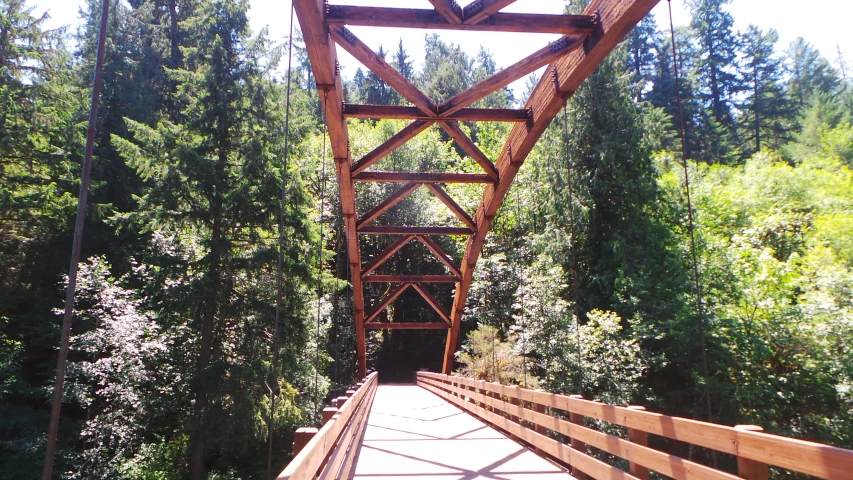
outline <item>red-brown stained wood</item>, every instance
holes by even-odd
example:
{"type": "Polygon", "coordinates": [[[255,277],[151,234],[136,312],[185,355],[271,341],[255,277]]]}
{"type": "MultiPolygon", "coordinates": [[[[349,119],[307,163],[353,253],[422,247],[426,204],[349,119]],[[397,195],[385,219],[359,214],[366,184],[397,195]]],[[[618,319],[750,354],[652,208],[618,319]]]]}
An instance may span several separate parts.
{"type": "Polygon", "coordinates": [[[460,173],[428,172],[362,172],[353,176],[353,181],[360,182],[409,182],[421,184],[432,183],[451,183],[466,184],[489,183],[494,180],[487,175],[460,173]]]}
{"type": "Polygon", "coordinates": [[[348,127],[342,111],[343,99],[342,80],[338,74],[336,49],[328,34],[327,26],[325,22],[325,3],[315,0],[294,0],[293,6],[300,25],[308,55],[326,112],[325,116],[332,152],[335,159],[344,225],[347,241],[347,248],[352,276],[354,312],[356,319],[357,364],[361,377],[366,374],[366,358],[364,328],[362,328],[364,311],[363,289],[360,279],[360,252],[356,230],[356,212],[354,190],[350,175],[352,162],[348,146],[348,127]]]}
{"type": "MultiPolygon", "coordinates": [[[[659,0],[593,0],[583,13],[590,15],[599,14],[598,33],[584,42],[584,48],[575,49],[555,60],[549,69],[554,75],[544,74],[532,93],[524,107],[532,109],[533,121],[524,125],[515,125],[509,135],[506,145],[496,163],[501,179],[497,184],[487,186],[480,206],[474,218],[477,225],[477,233],[469,238],[462,263],[463,276],[455,294],[453,306],[451,310],[453,325],[447,336],[443,371],[448,374],[452,371],[455,352],[458,344],[460,323],[475,267],[488,231],[518,170],[536,143],[570,96],[618,44],[652,9],[659,0]]],[[[443,110],[452,111],[452,106],[443,110]]]]}
{"type": "Polygon", "coordinates": [[[477,24],[498,12],[498,11],[515,2],[517,0],[478,0],[470,3],[463,10],[463,23],[468,25],[477,24]]]}
{"type": "MultiPolygon", "coordinates": [[[[443,103],[439,107],[439,115],[448,116],[505,87],[517,80],[526,77],[536,70],[577,49],[582,45],[585,37],[581,36],[566,36],[532,54],[524,59],[466,90],[456,95],[443,103]],[[565,46],[558,49],[559,45],[565,46]]],[[[547,76],[543,77],[547,82],[547,76]]]]}
{"type": "Polygon", "coordinates": [[[462,9],[455,0],[429,0],[435,9],[436,12],[446,20],[450,24],[462,24],[462,9]]]}
{"type": "Polygon", "coordinates": [[[403,283],[393,290],[374,307],[371,310],[366,316],[365,322],[368,323],[372,322],[377,316],[412,285],[411,283],[403,283]]]}
{"type": "Polygon", "coordinates": [[[369,223],[392,208],[410,195],[421,186],[420,184],[414,183],[410,183],[395,192],[381,203],[360,217],[357,222],[357,227],[360,227],[369,223]]]}
{"type": "Polygon", "coordinates": [[[461,276],[461,270],[457,264],[452,260],[434,240],[427,236],[417,236],[416,238],[425,246],[443,263],[449,268],[454,275],[461,276]]]}
{"type": "Polygon", "coordinates": [[[421,110],[424,114],[433,115],[437,112],[432,101],[413,84],[347,29],[341,26],[330,26],[329,31],[335,42],[378,76],[401,95],[421,110]]]}
{"type": "Polygon", "coordinates": [[[333,6],[327,18],[330,25],[407,28],[439,30],[484,31],[526,33],[540,33],[570,35],[585,35],[590,33],[594,27],[594,17],[583,15],[561,15],[514,13],[497,13],[477,23],[465,24],[450,23],[435,10],[407,8],[395,8],[351,6],[333,6]]]}
{"type": "Polygon", "coordinates": [[[362,269],[361,275],[363,279],[383,264],[392,256],[404,246],[412,240],[416,238],[414,235],[406,235],[401,237],[383,250],[370,264],[362,269]]]}
{"type": "Polygon", "coordinates": [[[371,275],[363,278],[363,281],[369,283],[457,283],[460,279],[459,277],[448,275],[371,275]]]}
{"type": "Polygon", "coordinates": [[[470,235],[474,233],[472,229],[468,228],[450,227],[427,227],[405,226],[378,226],[368,225],[358,229],[358,233],[365,235],[369,234],[382,235],[470,235]]]}
{"type": "Polygon", "coordinates": [[[423,285],[419,284],[412,284],[413,288],[420,293],[422,297],[426,300],[441,317],[447,324],[449,329],[450,323],[450,319],[449,312],[443,307],[440,304],[434,297],[423,285]]]}
{"type": "Polygon", "coordinates": [[[401,330],[446,330],[450,328],[449,324],[443,322],[429,323],[387,322],[373,322],[365,324],[365,328],[369,330],[394,330],[392,329],[401,330]]]}
{"type": "Polygon", "coordinates": [[[455,201],[446,192],[443,188],[438,185],[431,184],[427,184],[427,188],[449,209],[456,215],[459,220],[469,227],[472,231],[476,231],[478,227],[474,220],[455,201]]]}
{"type": "Polygon", "coordinates": [[[466,153],[474,159],[493,180],[497,181],[499,177],[498,172],[494,164],[479,148],[458,125],[455,121],[444,121],[439,123],[440,127],[447,132],[466,153]]]}
{"type": "Polygon", "coordinates": [[[486,108],[464,108],[447,117],[440,117],[433,115],[424,115],[418,107],[405,106],[367,105],[357,104],[344,104],[344,115],[349,118],[390,119],[421,120],[434,122],[441,120],[451,120],[477,122],[525,122],[530,120],[530,112],[522,109],[486,108]]]}
{"type": "Polygon", "coordinates": [[[365,170],[431,126],[432,122],[418,120],[413,122],[362,158],[351,169],[351,174],[357,174],[365,170]]]}

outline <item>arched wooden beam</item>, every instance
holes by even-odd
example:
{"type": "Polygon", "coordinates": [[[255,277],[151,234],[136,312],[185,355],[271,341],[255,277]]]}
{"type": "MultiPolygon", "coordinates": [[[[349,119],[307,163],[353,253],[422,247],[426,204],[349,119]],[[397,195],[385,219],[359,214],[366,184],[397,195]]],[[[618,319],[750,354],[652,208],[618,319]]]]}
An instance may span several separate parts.
{"type": "Polygon", "coordinates": [[[482,201],[474,218],[477,224],[477,233],[469,237],[462,263],[462,281],[458,284],[451,313],[453,323],[447,338],[443,371],[448,374],[453,370],[454,354],[458,344],[461,321],[476,262],[479,257],[488,231],[518,170],[548,126],[572,94],[605,58],[652,9],[659,0],[593,0],[586,9],[585,14],[598,14],[600,21],[598,30],[584,42],[584,48],[575,50],[555,62],[548,73],[542,77],[526,103],[526,107],[532,109],[534,120],[528,125],[517,125],[511,130],[506,145],[496,163],[500,174],[500,182],[487,186],[482,201]]]}

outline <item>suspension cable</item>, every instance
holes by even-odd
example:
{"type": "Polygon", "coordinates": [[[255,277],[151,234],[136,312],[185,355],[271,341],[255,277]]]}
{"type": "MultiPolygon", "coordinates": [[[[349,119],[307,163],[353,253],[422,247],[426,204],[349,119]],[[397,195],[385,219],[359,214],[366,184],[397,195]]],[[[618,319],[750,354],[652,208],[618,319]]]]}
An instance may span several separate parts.
{"type": "MultiPolygon", "coordinates": [[[[527,357],[526,334],[526,321],[524,308],[525,304],[524,298],[525,294],[524,290],[525,286],[523,268],[524,250],[522,247],[520,250],[521,263],[518,271],[520,291],[520,312],[522,324],[521,326],[522,346],[522,361],[524,386],[526,389],[528,385],[527,378],[527,357]]],[[[521,200],[521,196],[520,192],[521,184],[517,183],[516,198],[517,220],[519,229],[522,229],[521,200]]]]}
{"type": "Polygon", "coordinates": [[[58,434],[69,348],[71,327],[76,294],[77,275],[79,266],[90,182],[92,162],[98,115],[100,94],[102,85],[108,19],[109,15],[110,0],[103,0],[102,4],[96,60],[85,149],[82,165],[81,180],[69,271],[64,314],[60,338],[60,346],[57,364],[55,382],[43,471],[43,480],[51,480],[58,434]]]}
{"type": "Polygon", "coordinates": [[[272,467],[275,405],[279,390],[278,379],[280,321],[283,299],[284,226],[286,217],[286,207],[288,178],[287,174],[289,155],[290,116],[291,94],[292,53],[293,41],[294,13],[293,5],[291,5],[290,14],[290,31],[288,39],[288,62],[286,78],[285,121],[284,156],[281,177],[281,202],[278,232],[278,256],[277,260],[276,299],[273,341],[272,386],[267,385],[270,393],[270,411],[268,427],[268,457],[266,478],[272,478],[272,467]]]}
{"type": "Polygon", "coordinates": [[[572,297],[576,336],[577,350],[577,363],[579,383],[578,382],[579,393],[582,393],[584,380],[581,336],[580,333],[580,309],[578,301],[579,283],[576,244],[574,200],[573,169],[570,162],[568,147],[568,119],[567,104],[565,104],[563,110],[563,145],[568,177],[569,195],[570,248],[572,264],[572,288],[571,293],[572,297]]]}
{"type": "Polygon", "coordinates": [[[321,312],[323,289],[323,281],[322,277],[323,263],[323,259],[324,213],[325,205],[327,138],[328,136],[327,113],[328,91],[324,89],[323,118],[323,143],[321,163],[321,185],[320,198],[319,221],[320,233],[318,241],[317,274],[318,275],[317,306],[315,360],[315,377],[314,382],[315,392],[315,420],[319,418],[320,410],[319,385],[320,351],[320,334],[321,312]]]}
{"type": "MultiPolygon", "coordinates": [[[[686,132],[680,88],[680,75],[672,11],[671,0],[667,0],[669,12],[669,19],[673,60],[673,67],[676,83],[675,87],[679,119],[682,165],[684,173],[688,220],[688,229],[690,240],[690,247],[694,279],[701,352],[702,369],[708,421],[713,421],[712,406],[709,382],[709,373],[706,346],[704,313],[700,275],[697,258],[694,220],[686,150],[686,132]]],[[[716,455],[714,459],[716,464],[716,455]]]]}

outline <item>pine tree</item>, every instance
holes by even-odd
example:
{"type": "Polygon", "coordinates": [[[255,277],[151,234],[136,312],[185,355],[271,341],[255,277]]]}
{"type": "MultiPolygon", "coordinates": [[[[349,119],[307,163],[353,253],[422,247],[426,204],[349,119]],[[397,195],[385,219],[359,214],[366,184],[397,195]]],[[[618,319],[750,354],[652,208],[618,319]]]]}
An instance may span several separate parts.
{"type": "Polygon", "coordinates": [[[744,70],[742,74],[745,83],[744,96],[741,106],[743,113],[741,124],[743,131],[740,137],[744,143],[742,149],[745,154],[759,152],[764,145],[777,149],[787,141],[788,120],[793,112],[784,93],[782,83],[782,61],[775,57],[774,47],[778,39],[778,33],[772,29],[766,33],[754,25],[750,25],[745,34],[741,35],[743,66],[744,70]]]}
{"type": "MultiPolygon", "coordinates": [[[[192,384],[194,407],[190,424],[190,478],[202,479],[206,469],[232,469],[241,451],[261,468],[266,458],[237,446],[257,445],[264,440],[253,426],[267,396],[269,347],[259,343],[257,336],[271,331],[273,308],[271,304],[275,256],[268,245],[278,217],[281,182],[275,159],[283,157],[283,99],[269,78],[272,66],[263,64],[263,58],[270,58],[266,40],[248,38],[247,2],[223,2],[203,1],[196,14],[179,25],[195,46],[185,49],[184,68],[171,73],[178,84],[175,103],[183,106],[178,123],[162,120],[155,129],[126,118],[135,141],[112,138],[146,182],[146,192],[141,198],[137,217],[142,227],[156,232],[153,261],[163,270],[156,281],[175,285],[172,289],[150,285],[162,322],[182,324],[195,331],[199,341],[192,344],[197,359],[192,384]]],[[[307,225],[305,192],[297,181],[289,194],[287,231],[290,251],[287,256],[288,291],[297,292],[304,288],[310,271],[303,251],[313,232],[307,225]]],[[[304,349],[304,300],[294,297],[283,307],[283,321],[289,336],[282,349],[304,349]]],[[[296,409],[292,401],[281,402],[281,409],[296,409]]],[[[276,414],[277,418],[298,418],[293,412],[276,414]]],[[[283,370],[296,368],[295,363],[284,363],[283,370]]],[[[284,391],[293,391],[286,381],[284,391]]]]}
{"type": "Polygon", "coordinates": [[[632,83],[635,84],[635,98],[638,102],[643,100],[646,90],[650,88],[656,69],[655,61],[658,56],[657,48],[661,41],[654,16],[650,14],[646,17],[633,29],[626,42],[628,52],[626,67],[633,75],[632,83]]]}
{"type": "Polygon", "coordinates": [[[834,94],[839,85],[837,74],[826,59],[810,44],[805,41],[801,36],[791,43],[786,52],[787,71],[789,79],[786,86],[790,96],[799,108],[806,108],[813,94],[834,94]]]}
{"type": "Polygon", "coordinates": [[[701,95],[716,122],[722,125],[731,125],[732,115],[731,104],[733,96],[740,91],[740,84],[735,72],[737,60],[737,43],[733,28],[734,19],[724,8],[732,0],[689,0],[688,4],[692,15],[691,26],[693,36],[699,47],[696,51],[695,68],[701,95]]]}
{"type": "MultiPolygon", "coordinates": [[[[398,48],[391,62],[391,66],[399,72],[403,77],[412,82],[415,80],[415,71],[413,65],[413,61],[410,60],[408,54],[404,48],[403,43],[401,38],[398,44],[398,48]]],[[[408,104],[408,101],[394,89],[390,89],[391,102],[396,105],[403,105],[408,104]]]]}

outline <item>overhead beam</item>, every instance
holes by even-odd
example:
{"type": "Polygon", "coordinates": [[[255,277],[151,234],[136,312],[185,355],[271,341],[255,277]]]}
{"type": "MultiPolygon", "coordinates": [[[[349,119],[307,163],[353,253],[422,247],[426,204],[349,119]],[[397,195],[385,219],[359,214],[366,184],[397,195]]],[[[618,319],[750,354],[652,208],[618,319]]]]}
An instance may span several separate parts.
{"type": "Polygon", "coordinates": [[[443,263],[448,267],[455,276],[461,276],[461,270],[457,264],[452,260],[434,240],[427,236],[417,236],[417,239],[425,246],[443,263]]]}
{"type": "Polygon", "coordinates": [[[421,186],[421,184],[415,183],[410,183],[396,191],[385,200],[359,218],[357,222],[357,227],[360,227],[370,223],[384,213],[392,208],[410,195],[421,186]]]}
{"type": "Polygon", "coordinates": [[[511,184],[519,169],[547,127],[572,95],[605,58],[650,11],[659,0],[591,0],[584,13],[589,15],[598,14],[599,22],[596,31],[585,40],[582,49],[576,49],[554,61],[546,74],[542,77],[527,101],[526,107],[532,109],[533,121],[525,125],[516,125],[510,132],[506,145],[496,163],[500,176],[500,182],[487,186],[475,217],[477,225],[477,233],[469,237],[462,263],[462,280],[457,286],[451,311],[452,327],[448,332],[443,370],[446,374],[452,371],[455,352],[458,344],[460,327],[468,292],[472,281],[475,267],[493,219],[500,207],[511,184]]]}
{"type": "Polygon", "coordinates": [[[497,181],[499,176],[496,168],[494,164],[479,148],[458,125],[455,121],[444,121],[439,123],[440,127],[447,132],[450,137],[473,159],[474,159],[493,180],[497,181]]]}
{"type": "Polygon", "coordinates": [[[317,0],[294,0],[293,6],[300,25],[307,53],[322,102],[326,107],[325,118],[336,169],[347,244],[347,254],[350,265],[353,291],[353,301],[356,329],[357,361],[359,376],[363,378],[366,374],[366,361],[365,332],[363,327],[364,311],[363,287],[361,281],[361,261],[356,224],[356,209],[353,183],[351,177],[352,160],[350,155],[347,123],[342,111],[343,99],[342,79],[339,74],[336,49],[328,34],[328,28],[325,21],[325,3],[317,0]]]}
{"type": "Polygon", "coordinates": [[[447,100],[439,106],[439,112],[441,116],[448,117],[459,110],[468,106],[507,86],[515,81],[525,77],[540,68],[549,64],[560,57],[564,56],[583,45],[585,37],[581,35],[563,37],[513,65],[447,100]]]}
{"type": "Polygon", "coordinates": [[[457,204],[449,194],[442,188],[439,185],[427,184],[427,187],[457,218],[472,230],[477,231],[477,224],[474,219],[457,204]]]}
{"type": "Polygon", "coordinates": [[[369,330],[446,330],[450,328],[449,324],[442,322],[432,323],[384,322],[372,322],[364,325],[365,328],[369,330]]]}
{"type": "Polygon", "coordinates": [[[422,284],[412,284],[413,288],[421,294],[421,295],[427,302],[439,315],[447,324],[449,328],[451,321],[449,313],[434,297],[422,284]]]}
{"type": "Polygon", "coordinates": [[[365,323],[368,323],[372,321],[387,307],[412,285],[411,283],[403,283],[395,288],[372,309],[366,316],[365,323]]]}
{"type": "Polygon", "coordinates": [[[429,116],[423,114],[421,110],[416,107],[408,106],[344,104],[344,115],[349,118],[392,119],[422,120],[431,122],[448,119],[460,121],[483,122],[526,122],[530,120],[530,112],[518,109],[486,108],[464,108],[447,117],[429,116]]]}
{"type": "Polygon", "coordinates": [[[493,179],[487,175],[479,174],[455,173],[433,172],[369,172],[362,172],[352,176],[354,182],[409,182],[417,184],[449,183],[466,184],[491,183],[493,179]]]}
{"type": "Polygon", "coordinates": [[[335,42],[378,76],[401,95],[411,102],[426,115],[433,115],[437,112],[435,104],[413,84],[358,38],[342,25],[329,26],[329,31],[335,42]]]}
{"type": "Polygon", "coordinates": [[[449,24],[462,24],[462,19],[463,11],[459,4],[454,0],[428,0],[433,6],[436,12],[446,20],[449,24]]]}
{"type": "Polygon", "coordinates": [[[364,278],[363,281],[367,283],[456,283],[460,281],[460,278],[452,275],[371,275],[364,278]]]}
{"type": "Polygon", "coordinates": [[[378,226],[368,225],[358,229],[358,233],[364,235],[372,234],[375,235],[470,235],[474,233],[474,230],[470,228],[448,227],[434,227],[396,226],[378,226]]]}
{"type": "Polygon", "coordinates": [[[463,10],[463,23],[469,25],[477,24],[497,13],[498,11],[515,2],[517,0],[475,0],[466,6],[463,10]]]}
{"type": "Polygon", "coordinates": [[[383,264],[392,256],[404,246],[412,240],[416,238],[414,235],[405,235],[407,236],[402,236],[390,245],[382,252],[367,266],[362,271],[362,278],[364,278],[383,264]]]}
{"type": "Polygon", "coordinates": [[[352,168],[351,173],[356,174],[362,172],[391,153],[398,148],[431,126],[432,122],[417,120],[409,125],[359,160],[352,168]]]}
{"type": "Polygon", "coordinates": [[[515,33],[533,33],[571,35],[585,35],[591,32],[594,26],[594,17],[579,15],[559,15],[516,13],[497,13],[475,23],[456,24],[450,22],[434,10],[424,9],[371,7],[331,5],[327,20],[330,25],[338,25],[404,28],[438,30],[485,31],[515,33]]]}

